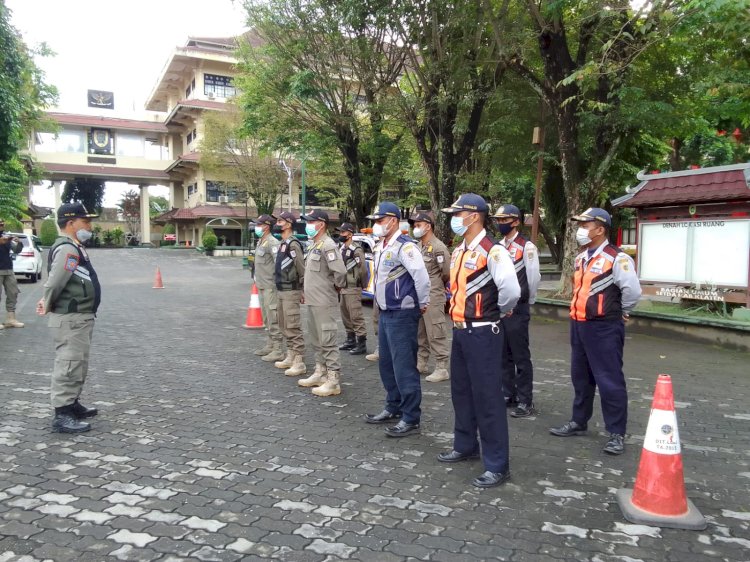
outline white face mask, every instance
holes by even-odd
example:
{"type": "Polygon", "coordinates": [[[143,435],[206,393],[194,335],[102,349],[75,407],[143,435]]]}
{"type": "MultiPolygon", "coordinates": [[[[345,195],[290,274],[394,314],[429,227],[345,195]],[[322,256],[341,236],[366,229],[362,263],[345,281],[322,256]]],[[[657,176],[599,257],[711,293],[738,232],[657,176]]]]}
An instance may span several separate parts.
{"type": "Polygon", "coordinates": [[[374,236],[379,237],[383,237],[387,235],[387,227],[380,223],[375,223],[373,226],[373,232],[374,236]]]}
{"type": "Polygon", "coordinates": [[[426,231],[422,228],[416,227],[418,228],[414,228],[413,233],[414,237],[418,239],[420,239],[425,235],[426,231]]]}
{"type": "Polygon", "coordinates": [[[589,231],[583,227],[579,227],[576,232],[576,239],[579,245],[580,246],[584,246],[592,242],[591,238],[589,236],[589,231]]]}
{"type": "Polygon", "coordinates": [[[92,238],[93,234],[91,231],[84,229],[79,229],[76,233],[76,237],[79,242],[84,243],[88,241],[92,238]]]}

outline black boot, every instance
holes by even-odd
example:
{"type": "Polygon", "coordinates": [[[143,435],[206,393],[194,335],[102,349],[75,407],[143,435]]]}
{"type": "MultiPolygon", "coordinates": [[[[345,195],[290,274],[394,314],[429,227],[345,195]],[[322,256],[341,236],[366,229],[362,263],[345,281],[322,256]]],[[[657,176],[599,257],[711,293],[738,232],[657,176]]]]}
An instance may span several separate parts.
{"type": "Polygon", "coordinates": [[[367,353],[366,342],[366,336],[356,336],[356,343],[349,351],[351,355],[362,355],[367,353]]]}
{"type": "Polygon", "coordinates": [[[89,423],[78,421],[74,415],[72,405],[56,408],[55,409],[55,416],[52,425],[53,432],[70,433],[77,433],[89,431],[91,427],[89,423]]]}
{"type": "Polygon", "coordinates": [[[356,344],[355,334],[351,332],[347,332],[347,337],[344,343],[338,347],[339,350],[350,350],[354,348],[356,344]]]}
{"type": "Polygon", "coordinates": [[[98,414],[98,410],[95,408],[89,408],[83,405],[77,400],[71,405],[71,414],[78,419],[83,419],[96,416],[98,414]]]}

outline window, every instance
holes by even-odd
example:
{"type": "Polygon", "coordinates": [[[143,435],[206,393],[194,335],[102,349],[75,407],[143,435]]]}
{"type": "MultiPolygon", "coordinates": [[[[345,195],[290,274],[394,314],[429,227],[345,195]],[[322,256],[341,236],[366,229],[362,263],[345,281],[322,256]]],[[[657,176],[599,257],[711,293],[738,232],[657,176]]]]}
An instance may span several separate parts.
{"type": "Polygon", "coordinates": [[[188,198],[197,192],[197,188],[196,184],[192,184],[188,185],[188,198]]]}
{"type": "Polygon", "coordinates": [[[222,187],[220,182],[206,181],[206,202],[218,202],[218,198],[222,193],[222,187]]]}
{"type": "Polygon", "coordinates": [[[145,146],[144,137],[132,134],[122,134],[118,133],[117,135],[116,152],[116,156],[137,157],[143,158],[145,154],[145,146]]]}
{"type": "Polygon", "coordinates": [[[209,74],[204,74],[204,94],[210,97],[212,93],[214,97],[227,98],[232,97],[236,95],[236,90],[233,84],[231,77],[209,74]]]}
{"type": "Polygon", "coordinates": [[[37,133],[38,140],[35,146],[36,152],[55,152],[84,153],[86,144],[86,133],[83,131],[64,129],[58,133],[37,133]]]}
{"type": "Polygon", "coordinates": [[[186,138],[186,145],[189,145],[188,146],[194,142],[192,141],[195,141],[197,137],[197,129],[194,129],[190,132],[189,132],[186,138]]]}

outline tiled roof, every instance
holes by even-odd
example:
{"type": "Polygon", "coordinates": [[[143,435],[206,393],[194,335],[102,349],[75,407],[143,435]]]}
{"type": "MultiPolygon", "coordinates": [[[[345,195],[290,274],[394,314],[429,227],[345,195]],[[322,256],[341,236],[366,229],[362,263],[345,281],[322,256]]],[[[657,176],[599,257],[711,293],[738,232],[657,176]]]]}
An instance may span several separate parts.
{"type": "Polygon", "coordinates": [[[631,193],[612,201],[613,205],[627,207],[654,207],[667,205],[746,200],[750,200],[750,164],[706,168],[702,169],[653,175],[638,175],[641,182],[631,193]]]}
{"type": "Polygon", "coordinates": [[[134,120],[109,117],[89,115],[60,113],[54,112],[48,112],[45,114],[62,125],[71,125],[93,127],[98,127],[144,131],[152,131],[162,133],[168,133],[167,127],[161,122],[134,120]]]}

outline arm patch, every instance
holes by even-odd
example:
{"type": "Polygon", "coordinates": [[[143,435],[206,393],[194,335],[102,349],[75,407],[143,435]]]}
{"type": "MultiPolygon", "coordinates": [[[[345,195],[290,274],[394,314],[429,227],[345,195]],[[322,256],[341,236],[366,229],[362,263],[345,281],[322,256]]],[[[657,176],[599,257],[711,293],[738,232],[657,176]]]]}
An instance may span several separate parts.
{"type": "Polygon", "coordinates": [[[71,271],[71,272],[75,271],[78,265],[79,261],[78,256],[71,254],[67,254],[65,260],[65,265],[64,267],[66,271],[71,271]]]}

